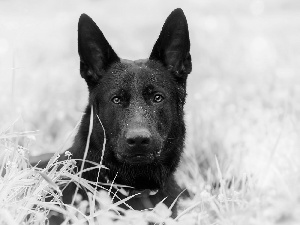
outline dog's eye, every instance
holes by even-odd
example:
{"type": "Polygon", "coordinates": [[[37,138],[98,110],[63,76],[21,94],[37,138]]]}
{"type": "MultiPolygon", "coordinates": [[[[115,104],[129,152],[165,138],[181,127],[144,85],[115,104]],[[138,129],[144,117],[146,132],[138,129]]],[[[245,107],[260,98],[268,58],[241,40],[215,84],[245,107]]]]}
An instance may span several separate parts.
{"type": "Polygon", "coordinates": [[[160,94],[155,94],[153,98],[153,102],[158,103],[162,102],[164,99],[164,97],[160,94]]]}
{"type": "Polygon", "coordinates": [[[120,104],[121,102],[121,97],[117,96],[113,97],[111,101],[115,104],[120,104]]]}

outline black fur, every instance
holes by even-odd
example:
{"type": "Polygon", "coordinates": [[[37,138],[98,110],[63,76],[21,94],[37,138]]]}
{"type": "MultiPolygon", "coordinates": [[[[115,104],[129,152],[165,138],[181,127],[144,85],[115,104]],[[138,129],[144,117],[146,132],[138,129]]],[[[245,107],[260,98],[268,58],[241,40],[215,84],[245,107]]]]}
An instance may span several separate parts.
{"type": "MultiPolygon", "coordinates": [[[[147,206],[153,206],[167,196],[166,203],[169,207],[180,192],[173,176],[180,160],[184,145],[185,129],[183,108],[186,95],[186,79],[192,68],[191,64],[190,45],[187,21],[181,9],[176,9],[168,17],[150,55],[149,59],[132,61],[120,59],[109,44],[100,30],[92,19],[83,13],[80,17],[78,27],[78,47],[80,58],[80,73],[87,83],[89,91],[89,101],[78,132],[73,145],[69,150],[73,153],[73,158],[82,159],[87,141],[92,106],[94,111],[93,126],[88,153],[86,159],[99,164],[103,153],[103,163],[109,170],[101,170],[99,181],[106,182],[107,178],[112,181],[115,177],[115,183],[130,186],[137,190],[150,189],[159,191],[155,196],[148,196],[147,204],[140,198],[131,199],[127,203],[135,209],[143,209],[147,206]],[[105,130],[106,137],[106,146],[104,154],[102,150],[105,130]],[[97,115],[103,124],[104,130],[99,121],[97,115]]],[[[97,180],[98,169],[83,174],[84,178],[93,181],[97,180]]],[[[85,167],[92,166],[86,162],[85,167]]],[[[174,208],[173,217],[177,214],[174,208]]],[[[80,162],[77,167],[81,167],[80,162]]]]}

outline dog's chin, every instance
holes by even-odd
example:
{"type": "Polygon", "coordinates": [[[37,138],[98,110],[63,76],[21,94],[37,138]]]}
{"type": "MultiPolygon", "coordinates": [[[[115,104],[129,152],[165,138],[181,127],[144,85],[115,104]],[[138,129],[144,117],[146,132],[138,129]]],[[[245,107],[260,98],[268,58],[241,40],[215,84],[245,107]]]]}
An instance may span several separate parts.
{"type": "Polygon", "coordinates": [[[108,178],[111,180],[115,179],[115,183],[125,185],[132,187],[136,189],[158,189],[162,187],[168,175],[164,170],[161,164],[160,154],[154,154],[126,155],[123,153],[114,152],[114,164],[108,165],[106,166],[111,170],[108,170],[108,178]]]}

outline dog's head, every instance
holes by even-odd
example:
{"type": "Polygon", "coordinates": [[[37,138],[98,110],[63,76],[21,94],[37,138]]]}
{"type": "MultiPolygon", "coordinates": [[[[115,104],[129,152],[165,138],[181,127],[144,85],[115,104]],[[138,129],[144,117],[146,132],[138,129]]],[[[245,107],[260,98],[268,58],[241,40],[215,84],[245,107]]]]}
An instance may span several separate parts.
{"type": "Polygon", "coordinates": [[[102,148],[104,133],[97,116],[99,116],[104,128],[106,137],[106,145],[103,163],[110,169],[108,174],[112,180],[118,171],[117,182],[139,188],[158,188],[162,186],[163,182],[175,169],[179,161],[183,146],[185,131],[183,116],[183,106],[185,102],[186,90],[186,79],[192,68],[191,64],[190,45],[187,21],[181,9],[175,9],[167,19],[148,59],[132,61],[120,59],[105,38],[103,34],[91,18],[83,13],[80,18],[78,28],[78,46],[80,58],[80,73],[87,83],[89,91],[89,107],[94,106],[94,124],[88,156],[89,160],[99,162],[102,154],[102,148]]]}

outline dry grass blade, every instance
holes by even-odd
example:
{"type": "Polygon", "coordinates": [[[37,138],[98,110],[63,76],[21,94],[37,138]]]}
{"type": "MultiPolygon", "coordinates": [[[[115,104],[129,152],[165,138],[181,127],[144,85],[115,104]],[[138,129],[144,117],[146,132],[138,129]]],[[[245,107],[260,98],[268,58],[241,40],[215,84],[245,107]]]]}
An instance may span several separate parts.
{"type": "MultiPolygon", "coordinates": [[[[91,134],[92,133],[93,125],[93,108],[91,105],[91,109],[90,120],[89,129],[86,145],[83,158],[83,161],[81,165],[80,171],[82,171],[84,167],[85,162],[87,155],[89,147],[91,134]]],[[[77,195],[78,191],[78,186],[76,186],[76,188],[74,196],[72,200],[71,206],[72,205],[74,205],[75,197],[77,195]]]]}

